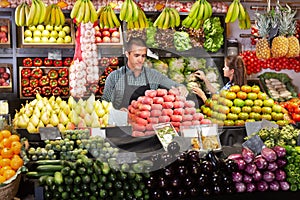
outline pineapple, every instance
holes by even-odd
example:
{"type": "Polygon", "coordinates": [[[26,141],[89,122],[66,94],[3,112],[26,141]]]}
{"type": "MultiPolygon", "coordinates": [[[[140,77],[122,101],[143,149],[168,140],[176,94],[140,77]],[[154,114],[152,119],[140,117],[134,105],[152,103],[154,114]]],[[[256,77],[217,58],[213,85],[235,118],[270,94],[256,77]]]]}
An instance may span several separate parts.
{"type": "Polygon", "coordinates": [[[271,48],[272,57],[276,58],[286,56],[289,50],[289,41],[287,37],[286,37],[289,33],[292,25],[293,23],[294,17],[296,13],[294,11],[293,13],[291,9],[287,4],[287,8],[282,10],[278,15],[279,23],[279,36],[275,37],[272,41],[271,48]]]}
{"type": "Polygon", "coordinates": [[[270,20],[267,14],[261,15],[263,14],[256,13],[257,16],[256,21],[256,25],[258,29],[259,33],[262,38],[257,41],[256,46],[256,55],[258,59],[266,59],[270,58],[271,54],[269,42],[267,39],[269,33],[270,27],[270,20]]]}
{"type": "Polygon", "coordinates": [[[291,26],[289,30],[288,45],[288,51],[286,57],[295,57],[299,56],[300,51],[300,47],[298,38],[294,36],[294,35],[296,31],[296,22],[297,24],[296,20],[293,20],[292,24],[291,22],[291,26]]]}

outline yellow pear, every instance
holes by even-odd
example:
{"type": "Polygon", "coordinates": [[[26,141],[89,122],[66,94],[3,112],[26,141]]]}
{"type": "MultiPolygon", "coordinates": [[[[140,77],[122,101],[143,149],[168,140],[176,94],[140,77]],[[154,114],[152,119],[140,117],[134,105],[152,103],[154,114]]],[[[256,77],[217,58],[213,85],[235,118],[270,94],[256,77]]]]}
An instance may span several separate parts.
{"type": "Polygon", "coordinates": [[[30,122],[29,122],[27,127],[27,131],[30,133],[37,133],[38,132],[36,127],[30,122]]]}
{"type": "Polygon", "coordinates": [[[27,120],[28,117],[24,114],[22,114],[18,119],[16,123],[17,123],[17,127],[22,128],[27,128],[27,127],[29,120],[30,119],[27,120]]]}
{"type": "Polygon", "coordinates": [[[81,118],[78,124],[78,128],[80,129],[88,127],[87,126],[84,119],[81,118]]]}
{"type": "Polygon", "coordinates": [[[75,110],[73,110],[69,113],[68,117],[70,120],[70,122],[74,123],[75,125],[79,125],[78,124],[80,120],[79,116],[78,115],[75,110]]]}
{"type": "Polygon", "coordinates": [[[64,132],[66,129],[66,127],[62,124],[60,122],[57,126],[60,132],[64,132]]]}
{"type": "Polygon", "coordinates": [[[42,97],[38,92],[36,95],[36,99],[39,100],[43,99],[42,98],[42,97]]]}
{"type": "Polygon", "coordinates": [[[75,100],[71,95],[68,99],[68,104],[70,107],[70,108],[74,109],[77,103],[76,102],[75,100]]]}
{"type": "Polygon", "coordinates": [[[67,115],[69,114],[71,110],[68,104],[66,104],[66,106],[62,108],[64,113],[67,115]]]}
{"type": "Polygon", "coordinates": [[[54,101],[55,103],[55,96],[51,96],[48,100],[51,105],[54,101]]]}
{"type": "Polygon", "coordinates": [[[39,109],[37,108],[39,107],[35,107],[32,115],[36,115],[39,119],[41,117],[41,113],[39,109]]]}
{"type": "Polygon", "coordinates": [[[25,109],[24,115],[25,114],[29,117],[32,115],[33,111],[33,107],[28,104],[26,104],[25,109]]]}
{"type": "Polygon", "coordinates": [[[93,112],[94,108],[93,102],[92,104],[90,101],[86,103],[85,109],[87,113],[91,114],[93,112]]]}
{"type": "Polygon", "coordinates": [[[45,125],[49,124],[50,120],[49,116],[50,118],[50,116],[49,112],[45,111],[43,112],[42,110],[41,118],[40,119],[43,123],[45,125]]]}
{"type": "Polygon", "coordinates": [[[45,104],[46,109],[50,111],[52,110],[52,107],[49,102],[45,104]]]}
{"type": "Polygon", "coordinates": [[[36,105],[38,101],[39,100],[35,99],[33,100],[29,103],[29,104],[34,107],[35,105],[36,107],[36,105]]]}
{"type": "Polygon", "coordinates": [[[76,127],[74,123],[70,122],[68,122],[66,126],[66,130],[74,130],[76,127]]]}
{"type": "Polygon", "coordinates": [[[44,106],[44,102],[40,99],[39,101],[38,99],[38,103],[37,101],[36,108],[37,106],[40,111],[44,106]]]}
{"type": "Polygon", "coordinates": [[[59,106],[62,101],[63,101],[60,96],[57,96],[55,101],[59,106]]]}
{"type": "Polygon", "coordinates": [[[51,125],[55,127],[56,126],[59,124],[59,119],[56,113],[52,112],[51,116],[49,121],[51,125]]]}
{"type": "Polygon", "coordinates": [[[84,115],[84,120],[87,127],[90,127],[92,122],[92,119],[90,114],[86,113],[85,117],[84,115]]]}
{"type": "Polygon", "coordinates": [[[62,101],[57,105],[61,106],[59,107],[63,109],[65,106],[69,105],[68,106],[70,107],[69,103],[68,105],[66,101],[62,101]]]}
{"type": "Polygon", "coordinates": [[[59,123],[64,124],[62,125],[66,125],[69,121],[69,119],[67,115],[62,111],[60,111],[58,118],[59,116],[59,123]]]}
{"type": "Polygon", "coordinates": [[[45,127],[44,123],[40,120],[38,124],[38,127],[45,127]]]}
{"type": "Polygon", "coordinates": [[[39,118],[35,115],[32,115],[30,118],[29,122],[30,122],[36,127],[37,127],[39,122],[39,118]]]}

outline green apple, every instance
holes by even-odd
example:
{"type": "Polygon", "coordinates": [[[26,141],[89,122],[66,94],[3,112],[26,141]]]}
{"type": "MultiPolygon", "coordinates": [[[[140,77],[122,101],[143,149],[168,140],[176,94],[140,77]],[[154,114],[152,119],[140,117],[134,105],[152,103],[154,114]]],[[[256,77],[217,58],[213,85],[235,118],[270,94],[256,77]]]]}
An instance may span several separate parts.
{"type": "Polygon", "coordinates": [[[49,41],[48,37],[44,36],[41,38],[41,42],[44,43],[48,43],[49,41]]]}
{"type": "Polygon", "coordinates": [[[66,34],[69,34],[71,31],[70,26],[64,26],[62,30],[66,32],[66,34]]]}
{"type": "Polygon", "coordinates": [[[283,107],[277,104],[274,104],[272,108],[273,111],[279,113],[281,113],[283,109],[283,107]]]}
{"type": "Polygon", "coordinates": [[[72,41],[72,40],[71,36],[67,35],[66,37],[65,35],[64,41],[65,39],[65,43],[71,43],[72,41]]]}
{"type": "Polygon", "coordinates": [[[67,35],[66,34],[65,32],[61,30],[60,32],[59,30],[58,37],[63,38],[67,35]]]}
{"type": "Polygon", "coordinates": [[[25,29],[24,36],[27,37],[32,37],[32,31],[28,29],[26,31],[25,29]]]}
{"type": "Polygon", "coordinates": [[[56,43],[64,43],[64,38],[58,37],[56,41],[56,43]]]}
{"type": "Polygon", "coordinates": [[[40,25],[42,24],[38,25],[37,26],[37,30],[38,30],[42,32],[44,29],[45,31],[45,29],[44,25],[40,25]]]}
{"type": "Polygon", "coordinates": [[[272,108],[270,107],[265,106],[261,108],[261,112],[265,114],[271,114],[272,112],[272,108]]]}
{"type": "Polygon", "coordinates": [[[243,107],[245,104],[244,100],[237,98],[236,99],[235,98],[233,102],[234,106],[243,107]]]}
{"type": "Polygon", "coordinates": [[[52,31],[53,30],[53,26],[49,24],[48,25],[47,24],[45,29],[49,31],[52,31]]]}
{"type": "Polygon", "coordinates": [[[238,114],[238,118],[242,120],[245,120],[249,118],[249,114],[245,112],[241,112],[238,114]]]}
{"type": "Polygon", "coordinates": [[[36,29],[33,33],[33,37],[41,37],[42,35],[41,31],[37,30],[36,29]]]}
{"type": "Polygon", "coordinates": [[[29,26],[28,29],[33,32],[34,31],[36,30],[36,26],[32,25],[33,26],[29,26]]]}
{"type": "Polygon", "coordinates": [[[270,98],[268,99],[267,99],[263,101],[263,105],[269,107],[273,107],[274,103],[274,100],[270,98]]]}
{"type": "Polygon", "coordinates": [[[56,43],[56,38],[51,36],[49,39],[49,42],[52,43],[56,43]]]}
{"type": "Polygon", "coordinates": [[[33,42],[33,38],[31,37],[26,37],[24,40],[25,43],[32,43],[33,42]]]}
{"type": "Polygon", "coordinates": [[[55,40],[58,36],[58,32],[56,30],[52,30],[54,31],[51,31],[50,36],[55,38],[55,40]]]}
{"type": "Polygon", "coordinates": [[[42,36],[45,37],[49,38],[50,36],[50,32],[47,30],[43,30],[42,32],[42,36]]]}
{"type": "Polygon", "coordinates": [[[36,43],[40,43],[41,41],[41,37],[33,37],[33,42],[36,43]]]}
{"type": "Polygon", "coordinates": [[[62,25],[57,25],[59,26],[54,26],[54,30],[59,31],[63,30],[62,29],[62,25]]]}

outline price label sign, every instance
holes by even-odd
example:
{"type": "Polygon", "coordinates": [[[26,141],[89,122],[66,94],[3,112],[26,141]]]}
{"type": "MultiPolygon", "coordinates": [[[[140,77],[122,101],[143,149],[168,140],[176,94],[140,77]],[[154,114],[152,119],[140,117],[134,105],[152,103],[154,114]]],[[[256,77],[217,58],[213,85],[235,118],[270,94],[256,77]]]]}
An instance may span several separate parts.
{"type": "Polygon", "coordinates": [[[265,146],[263,142],[259,136],[257,135],[255,135],[249,139],[242,144],[242,146],[248,148],[252,151],[253,151],[253,153],[257,155],[260,154],[261,151],[264,146],[265,146]]]}
{"type": "Polygon", "coordinates": [[[91,128],[91,136],[99,136],[103,138],[106,138],[106,130],[105,129],[95,128],[91,128]]]}
{"type": "Polygon", "coordinates": [[[117,154],[117,158],[116,159],[118,163],[118,164],[129,163],[136,163],[137,161],[137,156],[135,152],[121,152],[117,154]]]}
{"type": "Polygon", "coordinates": [[[61,135],[59,129],[56,127],[40,127],[39,130],[41,138],[41,140],[52,140],[61,139],[61,135]]]}
{"type": "Polygon", "coordinates": [[[62,51],[60,50],[54,49],[56,50],[50,50],[48,53],[48,59],[57,60],[62,60],[62,51]]]}

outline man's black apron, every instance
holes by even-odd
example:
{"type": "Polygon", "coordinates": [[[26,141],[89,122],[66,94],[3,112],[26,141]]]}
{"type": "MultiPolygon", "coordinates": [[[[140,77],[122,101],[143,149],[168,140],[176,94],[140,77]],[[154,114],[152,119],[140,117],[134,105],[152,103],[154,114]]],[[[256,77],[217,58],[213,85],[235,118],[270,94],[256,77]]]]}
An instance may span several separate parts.
{"type": "Polygon", "coordinates": [[[120,108],[126,108],[130,105],[133,100],[137,100],[139,96],[144,96],[146,90],[150,90],[150,85],[147,77],[146,70],[145,68],[145,73],[146,85],[141,86],[131,85],[128,84],[128,81],[126,73],[126,65],[125,68],[125,81],[124,79],[125,84],[124,93],[122,101],[120,105],[120,108]]]}

